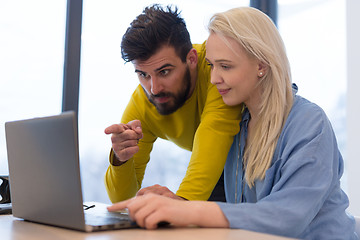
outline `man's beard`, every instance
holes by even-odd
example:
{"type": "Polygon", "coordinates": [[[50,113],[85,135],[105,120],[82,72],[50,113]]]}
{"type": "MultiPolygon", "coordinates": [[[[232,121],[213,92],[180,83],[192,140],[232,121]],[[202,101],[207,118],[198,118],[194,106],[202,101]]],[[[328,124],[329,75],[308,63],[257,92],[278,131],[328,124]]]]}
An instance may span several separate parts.
{"type": "Polygon", "coordinates": [[[155,95],[151,94],[150,95],[146,94],[149,100],[156,108],[159,114],[164,115],[168,115],[174,112],[182,106],[183,106],[186,101],[190,91],[191,85],[191,79],[189,67],[186,67],[186,71],[184,76],[183,79],[183,87],[179,92],[175,94],[170,92],[159,92],[161,93],[155,95]],[[167,97],[171,98],[165,103],[157,103],[154,99],[159,97],[167,97]]]}

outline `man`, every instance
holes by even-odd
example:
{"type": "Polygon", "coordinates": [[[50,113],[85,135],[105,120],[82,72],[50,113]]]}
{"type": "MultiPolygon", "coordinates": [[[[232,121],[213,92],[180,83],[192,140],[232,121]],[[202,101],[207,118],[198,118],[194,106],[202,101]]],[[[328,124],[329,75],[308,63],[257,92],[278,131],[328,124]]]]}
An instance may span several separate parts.
{"type": "Polygon", "coordinates": [[[187,172],[176,194],[171,193],[168,189],[157,186],[150,187],[142,190],[138,193],[143,194],[147,191],[154,192],[176,198],[182,198],[190,200],[208,200],[223,170],[227,155],[235,135],[239,130],[240,106],[232,107],[226,106],[215,86],[210,83],[210,68],[205,59],[205,42],[201,45],[192,45],[185,23],[177,9],[172,10],[171,5],[164,8],[159,5],[153,5],[145,9],[130,25],[123,37],[121,47],[123,59],[127,62],[132,62],[140,82],[123,114],[121,124],[115,124],[105,129],[105,134],[112,134],[112,149],[110,155],[110,163],[105,178],[105,184],[111,201],[116,202],[133,197],[140,188],[153,144],[158,137],[171,141],[179,146],[192,152],[187,172]]]}

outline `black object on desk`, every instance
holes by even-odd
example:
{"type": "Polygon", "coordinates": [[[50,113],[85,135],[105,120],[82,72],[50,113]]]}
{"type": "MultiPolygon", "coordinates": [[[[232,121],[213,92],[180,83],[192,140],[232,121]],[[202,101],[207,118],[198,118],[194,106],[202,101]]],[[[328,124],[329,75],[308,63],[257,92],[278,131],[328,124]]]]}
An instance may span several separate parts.
{"type": "Polygon", "coordinates": [[[0,193],[1,197],[0,204],[0,214],[11,214],[12,212],[12,207],[10,195],[9,181],[8,176],[0,176],[0,178],[2,181],[0,187],[0,193]]]}
{"type": "Polygon", "coordinates": [[[9,179],[8,176],[0,176],[0,178],[2,181],[1,185],[0,186],[0,193],[1,197],[0,204],[6,203],[10,203],[11,202],[10,193],[9,179]]]}
{"type": "Polygon", "coordinates": [[[12,204],[10,203],[6,203],[4,204],[0,204],[0,215],[3,214],[12,214],[12,204]]]}

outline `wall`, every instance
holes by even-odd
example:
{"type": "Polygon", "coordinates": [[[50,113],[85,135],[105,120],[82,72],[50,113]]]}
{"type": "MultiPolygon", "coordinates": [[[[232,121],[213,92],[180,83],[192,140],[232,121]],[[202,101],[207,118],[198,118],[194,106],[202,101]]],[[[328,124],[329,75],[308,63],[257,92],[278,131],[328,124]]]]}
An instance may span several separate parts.
{"type": "Polygon", "coordinates": [[[360,154],[360,143],[359,139],[360,135],[360,96],[359,92],[360,88],[360,79],[359,75],[360,67],[359,61],[360,51],[360,29],[359,25],[360,21],[360,0],[347,0],[346,17],[347,15],[347,85],[347,152],[346,167],[348,175],[348,193],[350,200],[349,212],[360,217],[360,162],[359,158],[360,154]]]}

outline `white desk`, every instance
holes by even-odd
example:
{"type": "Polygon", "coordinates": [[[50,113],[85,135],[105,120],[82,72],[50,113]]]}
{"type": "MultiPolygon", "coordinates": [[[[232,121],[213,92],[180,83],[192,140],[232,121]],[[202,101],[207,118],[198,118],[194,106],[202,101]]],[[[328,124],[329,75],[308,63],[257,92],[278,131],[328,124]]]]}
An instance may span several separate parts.
{"type": "Polygon", "coordinates": [[[0,215],[0,240],[40,240],[44,239],[59,240],[65,239],[78,240],[116,240],[163,240],[196,240],[202,239],[211,240],[221,240],[225,239],[230,240],[234,239],[239,240],[283,240],[290,239],[281,237],[241,230],[220,229],[212,228],[165,228],[154,230],[134,229],[122,230],[106,231],[91,233],[87,233],[55,227],[24,221],[16,218],[11,215],[0,215]]]}

